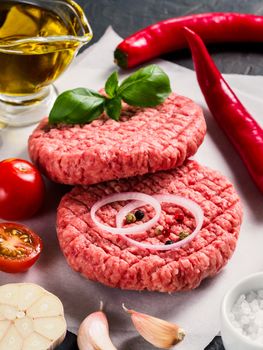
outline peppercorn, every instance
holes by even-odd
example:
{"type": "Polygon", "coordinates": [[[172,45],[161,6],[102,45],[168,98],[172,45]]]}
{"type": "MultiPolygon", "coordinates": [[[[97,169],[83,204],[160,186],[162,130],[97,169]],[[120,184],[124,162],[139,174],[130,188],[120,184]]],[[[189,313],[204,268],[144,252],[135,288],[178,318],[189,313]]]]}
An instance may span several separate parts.
{"type": "Polygon", "coordinates": [[[177,212],[176,214],[175,212],[175,217],[176,221],[181,223],[182,221],[183,223],[184,218],[184,214],[181,212],[177,212]]]}
{"type": "Polygon", "coordinates": [[[172,240],[167,240],[165,243],[165,245],[170,245],[174,243],[172,240]]]}
{"type": "Polygon", "coordinates": [[[161,225],[158,225],[155,229],[155,234],[157,235],[161,235],[163,233],[164,229],[165,228],[161,225]]]}
{"type": "Polygon", "coordinates": [[[142,210],[137,210],[135,213],[136,220],[140,221],[141,220],[143,219],[145,214],[144,213],[142,210]]]}
{"type": "Polygon", "coordinates": [[[128,223],[128,224],[136,222],[136,218],[134,214],[132,213],[128,213],[126,216],[126,223],[128,223]]]}
{"type": "Polygon", "coordinates": [[[179,239],[182,240],[189,236],[189,233],[185,231],[181,231],[179,234],[179,239]]]}
{"type": "Polygon", "coordinates": [[[170,233],[170,229],[167,225],[166,227],[164,227],[162,234],[163,235],[168,237],[169,236],[171,232],[170,233]]]}

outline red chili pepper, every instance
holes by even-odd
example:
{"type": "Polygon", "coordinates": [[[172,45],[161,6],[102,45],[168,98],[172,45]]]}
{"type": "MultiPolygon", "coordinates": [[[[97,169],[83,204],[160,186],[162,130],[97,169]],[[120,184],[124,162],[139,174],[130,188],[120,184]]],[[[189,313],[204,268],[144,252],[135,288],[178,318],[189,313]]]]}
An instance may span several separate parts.
{"type": "Polygon", "coordinates": [[[201,38],[194,32],[188,28],[184,28],[184,33],[191,49],[197,77],[199,84],[208,106],[213,116],[224,131],[238,152],[259,189],[263,192],[263,130],[244,107],[222,76],[208,52],[201,38]]]}
{"type": "Polygon", "coordinates": [[[229,42],[263,42],[263,16],[259,16],[247,14],[231,13],[205,13],[194,15],[168,19],[149,26],[135,33],[127,38],[119,44],[114,53],[115,60],[118,65],[123,68],[130,68],[166,53],[187,47],[187,43],[181,31],[182,27],[187,27],[199,34],[206,43],[229,42]]]}

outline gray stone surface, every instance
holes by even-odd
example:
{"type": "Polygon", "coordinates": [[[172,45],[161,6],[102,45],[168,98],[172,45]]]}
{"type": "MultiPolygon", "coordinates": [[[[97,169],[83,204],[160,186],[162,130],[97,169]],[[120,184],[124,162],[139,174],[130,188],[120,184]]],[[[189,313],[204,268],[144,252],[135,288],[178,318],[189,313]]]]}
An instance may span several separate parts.
{"type": "MultiPolygon", "coordinates": [[[[153,23],[167,18],[195,13],[210,12],[233,12],[250,13],[263,15],[263,0],[164,0],[76,0],[84,8],[94,32],[94,37],[93,42],[97,41],[101,36],[109,25],[112,25],[116,32],[123,37],[125,37],[142,28],[153,23]]],[[[240,45],[227,45],[213,46],[209,48],[220,70],[225,73],[231,73],[259,75],[263,75],[263,44],[246,45],[242,44],[240,45]]],[[[192,68],[192,61],[188,51],[179,53],[169,54],[165,58],[187,67],[192,68]]]]}

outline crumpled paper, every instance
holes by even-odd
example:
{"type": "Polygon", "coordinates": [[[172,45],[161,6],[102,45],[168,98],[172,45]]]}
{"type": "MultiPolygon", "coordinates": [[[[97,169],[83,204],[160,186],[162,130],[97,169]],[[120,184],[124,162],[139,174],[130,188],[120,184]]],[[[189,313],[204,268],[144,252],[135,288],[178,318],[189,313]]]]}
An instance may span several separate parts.
{"type": "MultiPolygon", "coordinates": [[[[29,220],[23,222],[40,234],[44,241],[44,250],[38,263],[25,274],[7,274],[0,272],[0,284],[15,282],[36,282],[60,297],[64,305],[68,324],[68,329],[76,333],[80,322],[90,313],[98,309],[100,300],[104,302],[110,325],[110,329],[113,340],[119,350],[149,350],[154,348],[137,335],[128,317],[120,308],[123,301],[127,307],[178,323],[186,330],[186,339],[175,349],[192,350],[202,350],[220,330],[220,303],[227,290],[241,278],[249,274],[263,269],[263,213],[262,196],[253,183],[239,157],[208,111],[193,71],[162,60],[155,60],[169,75],[173,90],[191,98],[204,108],[208,129],[205,139],[194,158],[201,163],[218,170],[229,178],[234,184],[243,202],[244,219],[237,248],[231,260],[221,273],[212,279],[205,280],[200,287],[193,291],[168,294],[146,292],[124,291],[107,287],[87,280],[69,268],[59,248],[55,230],[56,209],[61,197],[70,187],[54,184],[47,180],[47,199],[44,207],[38,215],[29,220]]],[[[55,84],[60,92],[80,86],[98,89],[104,85],[105,80],[116,67],[113,63],[113,50],[121,39],[110,27],[99,42],[88,48],[85,52],[78,56],[69,70],[55,84]]],[[[262,126],[263,124],[262,112],[263,108],[263,77],[259,76],[226,75],[227,80],[244,104],[262,126]]],[[[0,153],[1,159],[12,157],[28,158],[27,149],[27,139],[35,126],[20,128],[7,128],[0,132],[0,153]]],[[[126,76],[121,72],[120,77],[126,76]]]]}

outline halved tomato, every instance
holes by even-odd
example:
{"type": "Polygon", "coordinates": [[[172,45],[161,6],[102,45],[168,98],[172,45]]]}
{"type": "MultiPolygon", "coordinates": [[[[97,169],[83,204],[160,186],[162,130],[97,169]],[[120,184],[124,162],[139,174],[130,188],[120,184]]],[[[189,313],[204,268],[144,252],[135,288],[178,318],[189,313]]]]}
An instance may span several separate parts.
{"type": "Polygon", "coordinates": [[[35,263],[39,256],[43,248],[43,244],[41,238],[35,233],[27,227],[23,225],[15,223],[4,223],[0,223],[0,271],[12,273],[21,272],[25,271],[29,268],[35,263]]]}

